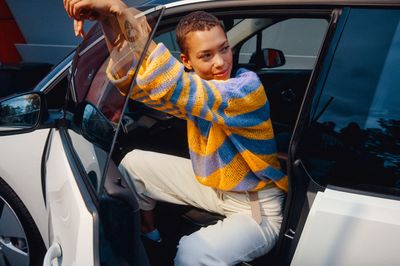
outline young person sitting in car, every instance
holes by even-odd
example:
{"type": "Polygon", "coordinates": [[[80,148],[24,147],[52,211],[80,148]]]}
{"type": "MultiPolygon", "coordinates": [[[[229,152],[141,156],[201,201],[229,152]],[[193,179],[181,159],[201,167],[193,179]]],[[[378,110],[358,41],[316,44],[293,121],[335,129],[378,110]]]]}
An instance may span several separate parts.
{"type": "MultiPolygon", "coordinates": [[[[180,204],[190,205],[226,216],[222,221],[181,238],[175,260],[175,265],[233,265],[242,261],[249,261],[268,252],[276,243],[282,219],[282,204],[287,185],[287,177],[280,170],[269,112],[269,105],[263,86],[255,73],[242,68],[232,73],[232,53],[224,30],[217,18],[210,14],[201,11],[188,14],[182,18],[176,29],[177,40],[181,50],[181,63],[173,57],[169,51],[162,43],[150,45],[149,53],[138,71],[137,82],[131,95],[132,99],[141,101],[154,108],[187,120],[190,160],[178,157],[135,149],[126,155],[119,167],[122,173],[133,180],[140,207],[143,211],[142,230],[150,238],[156,241],[161,239],[154,225],[153,209],[157,200],[180,204]],[[191,70],[187,73],[184,68],[191,70]]],[[[124,3],[119,0],[65,0],[64,4],[68,12],[75,20],[75,32],[81,34],[83,20],[99,14],[103,16],[116,15],[121,25],[132,24],[130,30],[140,24],[134,22],[124,3]]],[[[132,80],[133,71],[122,77],[109,72],[110,79],[123,91],[128,81],[132,80]]],[[[136,28],[137,33],[144,30],[136,28]]]]}

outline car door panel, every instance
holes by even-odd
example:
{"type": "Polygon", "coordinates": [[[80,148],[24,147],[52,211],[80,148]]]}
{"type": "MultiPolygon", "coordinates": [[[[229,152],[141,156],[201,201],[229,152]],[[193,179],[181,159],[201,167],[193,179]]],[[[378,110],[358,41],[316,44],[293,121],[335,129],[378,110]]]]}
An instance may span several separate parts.
{"type": "Polygon", "coordinates": [[[286,208],[291,212],[301,212],[301,217],[297,219],[290,213],[285,233],[292,229],[291,241],[291,251],[295,252],[291,265],[397,265],[400,258],[398,249],[400,204],[399,192],[398,141],[399,115],[394,111],[398,106],[399,98],[393,93],[399,82],[399,75],[395,74],[398,68],[394,57],[399,51],[398,41],[400,37],[399,25],[400,9],[380,9],[344,8],[340,13],[331,41],[317,65],[318,75],[311,81],[292,141],[291,154],[292,208],[286,208]],[[317,192],[313,202],[295,203],[303,200],[309,192],[312,184],[317,192]],[[363,23],[363,30],[358,26],[363,23]]]}
{"type": "Polygon", "coordinates": [[[276,126],[276,130],[284,126],[285,130],[293,128],[300,109],[301,104],[311,75],[311,70],[292,70],[278,69],[276,70],[260,70],[256,72],[264,86],[271,108],[271,115],[272,121],[276,126]]]}
{"type": "Polygon", "coordinates": [[[353,193],[328,188],[323,192],[318,192],[311,208],[295,253],[291,265],[398,265],[399,253],[400,249],[397,243],[400,236],[400,201],[391,199],[353,193]],[[386,243],[383,249],[381,244],[386,243]]]}
{"type": "Polygon", "coordinates": [[[63,141],[59,131],[54,131],[49,152],[46,168],[46,190],[49,225],[49,245],[56,243],[60,245],[62,252],[58,260],[62,265],[95,265],[95,247],[94,234],[95,224],[93,214],[88,208],[83,196],[81,190],[78,186],[74,172],[67,157],[65,148],[62,142],[63,141]]]}

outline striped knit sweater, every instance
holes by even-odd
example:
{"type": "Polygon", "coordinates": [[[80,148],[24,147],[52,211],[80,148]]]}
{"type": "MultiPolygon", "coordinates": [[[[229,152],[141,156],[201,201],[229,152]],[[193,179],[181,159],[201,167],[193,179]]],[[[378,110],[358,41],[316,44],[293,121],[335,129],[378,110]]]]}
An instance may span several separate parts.
{"type": "MultiPolygon", "coordinates": [[[[226,81],[212,80],[204,80],[194,73],[188,73],[184,71],[184,66],[172,56],[166,47],[160,43],[140,68],[137,78],[137,84],[134,88],[130,98],[140,101],[153,108],[187,120],[188,130],[188,141],[193,168],[197,179],[201,184],[225,191],[257,191],[268,185],[274,184],[283,190],[287,191],[287,177],[281,172],[276,152],[276,146],[269,111],[269,104],[262,84],[255,73],[242,68],[237,71],[236,76],[226,81]]],[[[133,76],[133,70],[129,71],[127,75],[121,78],[110,74],[110,67],[107,75],[123,93],[133,76]]]]}

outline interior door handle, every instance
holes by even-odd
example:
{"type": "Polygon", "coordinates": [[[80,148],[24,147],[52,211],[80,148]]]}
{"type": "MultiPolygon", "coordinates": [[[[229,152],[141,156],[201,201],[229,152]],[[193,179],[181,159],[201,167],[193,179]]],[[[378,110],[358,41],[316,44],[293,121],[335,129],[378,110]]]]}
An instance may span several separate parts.
{"type": "Polygon", "coordinates": [[[51,266],[54,259],[60,257],[62,254],[61,246],[56,242],[54,242],[49,248],[46,253],[44,258],[43,265],[44,266],[51,266]]]}
{"type": "Polygon", "coordinates": [[[293,89],[287,89],[283,91],[282,90],[281,94],[283,98],[285,101],[290,103],[294,101],[296,97],[296,94],[293,89]]]}

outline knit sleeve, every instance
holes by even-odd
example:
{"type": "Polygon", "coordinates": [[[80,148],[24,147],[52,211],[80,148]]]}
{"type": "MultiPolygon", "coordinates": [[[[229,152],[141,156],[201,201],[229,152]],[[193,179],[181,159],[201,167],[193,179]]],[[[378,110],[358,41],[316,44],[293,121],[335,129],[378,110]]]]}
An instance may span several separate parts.
{"type": "Polygon", "coordinates": [[[228,126],[237,127],[248,127],[257,125],[269,119],[269,109],[263,86],[255,73],[244,69],[238,70],[235,77],[225,81],[213,80],[203,80],[197,74],[184,72],[184,66],[176,59],[171,54],[165,46],[160,43],[140,68],[137,78],[137,93],[148,98],[148,101],[175,108],[186,117],[199,117],[203,119],[228,126]]]}

